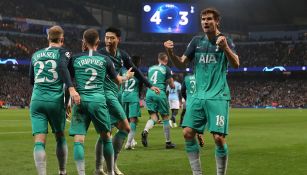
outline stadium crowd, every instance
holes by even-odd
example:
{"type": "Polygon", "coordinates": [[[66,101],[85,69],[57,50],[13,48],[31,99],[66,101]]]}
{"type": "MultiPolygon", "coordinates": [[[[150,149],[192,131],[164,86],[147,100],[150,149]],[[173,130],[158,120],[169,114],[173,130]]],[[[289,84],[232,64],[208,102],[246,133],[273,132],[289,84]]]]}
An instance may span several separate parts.
{"type": "MultiPolygon", "coordinates": [[[[252,79],[240,79],[229,77],[229,86],[231,90],[231,98],[232,96],[231,105],[233,107],[281,107],[292,108],[307,107],[307,80],[286,78],[284,79],[252,79]]],[[[0,65],[0,101],[4,101],[8,104],[18,106],[27,106],[29,105],[32,89],[28,76],[28,66],[10,66],[0,65]]],[[[141,97],[145,96],[143,93],[141,97]]],[[[144,94],[147,91],[143,91],[144,94]]]]}
{"type": "MultiPolygon", "coordinates": [[[[241,67],[273,66],[298,66],[307,65],[307,42],[260,42],[253,43],[245,44],[247,43],[238,43],[236,46],[237,52],[241,58],[241,67]]],[[[0,43],[1,50],[0,51],[0,57],[30,58],[32,53],[37,49],[42,46],[46,45],[46,41],[41,37],[37,37],[29,36],[5,34],[0,34],[0,38],[6,38],[12,43],[9,45],[5,45],[0,43]]],[[[153,43],[142,42],[138,42],[132,43],[128,42],[122,44],[121,47],[125,50],[131,55],[138,55],[142,56],[144,60],[142,66],[150,66],[156,62],[156,54],[164,49],[161,43],[157,42],[153,43]]],[[[77,52],[81,47],[81,41],[75,37],[65,37],[65,47],[73,52],[77,52]]],[[[176,52],[183,53],[184,49],[186,48],[186,44],[178,43],[178,47],[176,48],[176,52]]]]}

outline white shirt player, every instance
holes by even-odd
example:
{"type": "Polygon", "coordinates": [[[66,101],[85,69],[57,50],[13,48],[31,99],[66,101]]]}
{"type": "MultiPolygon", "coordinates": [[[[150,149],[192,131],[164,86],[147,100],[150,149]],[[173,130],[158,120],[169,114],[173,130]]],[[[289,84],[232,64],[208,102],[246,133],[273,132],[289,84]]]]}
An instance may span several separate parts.
{"type": "Polygon", "coordinates": [[[174,82],[175,88],[173,89],[169,88],[171,87],[169,86],[168,85],[166,90],[169,94],[168,97],[170,108],[171,109],[179,109],[179,104],[180,106],[179,100],[179,96],[178,92],[182,91],[181,90],[181,84],[179,82],[175,81],[174,82]]]}

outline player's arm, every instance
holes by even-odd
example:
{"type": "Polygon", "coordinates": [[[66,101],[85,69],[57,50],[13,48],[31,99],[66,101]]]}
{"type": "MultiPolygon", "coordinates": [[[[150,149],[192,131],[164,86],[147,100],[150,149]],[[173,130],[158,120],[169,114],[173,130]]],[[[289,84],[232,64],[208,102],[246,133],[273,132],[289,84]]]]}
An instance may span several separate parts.
{"type": "Polygon", "coordinates": [[[124,57],[123,56],[123,61],[125,68],[128,68],[126,69],[132,68],[132,71],[135,73],[135,77],[141,82],[139,83],[144,83],[144,85],[154,91],[158,94],[160,93],[160,89],[154,86],[152,86],[152,84],[147,80],[143,74],[132,62],[128,54],[126,53],[124,57]]]}
{"type": "Polygon", "coordinates": [[[185,96],[187,96],[186,91],[186,86],[185,81],[183,81],[181,89],[181,96],[186,100],[187,97],[185,96]]]}
{"type": "Polygon", "coordinates": [[[133,77],[134,76],[134,72],[131,72],[132,68],[131,68],[127,71],[125,76],[121,76],[115,71],[114,64],[109,60],[111,59],[106,58],[107,69],[107,73],[112,80],[119,85],[123,83],[125,81],[133,77]]]}
{"type": "Polygon", "coordinates": [[[29,70],[29,74],[30,84],[33,85],[34,85],[34,65],[33,67],[32,62],[31,60],[29,70]]]}
{"type": "Polygon", "coordinates": [[[167,85],[166,92],[166,96],[169,96],[170,91],[170,87],[171,86],[167,85]]]}
{"type": "Polygon", "coordinates": [[[225,36],[222,35],[218,37],[216,43],[224,52],[230,64],[233,68],[238,68],[240,64],[239,62],[239,58],[237,54],[235,53],[234,49],[234,45],[231,40],[227,40],[225,36]],[[231,43],[228,43],[229,42],[231,43]]]}
{"type": "Polygon", "coordinates": [[[78,92],[75,89],[72,82],[70,74],[68,67],[69,62],[70,58],[70,54],[68,51],[62,50],[61,49],[60,57],[59,72],[61,80],[65,83],[65,85],[68,89],[70,96],[71,97],[73,102],[77,104],[80,104],[80,96],[78,92]]]}
{"type": "Polygon", "coordinates": [[[166,81],[168,85],[169,85],[171,89],[174,89],[175,87],[174,80],[171,76],[168,80],[167,78],[167,81],[166,81]]]}
{"type": "Polygon", "coordinates": [[[170,68],[168,67],[166,67],[166,72],[165,76],[166,80],[166,83],[169,85],[170,89],[174,89],[175,88],[174,79],[172,77],[172,72],[170,68]]]}
{"type": "Polygon", "coordinates": [[[168,56],[173,64],[175,66],[180,69],[182,69],[186,68],[189,61],[188,57],[185,54],[180,57],[175,54],[174,51],[174,45],[173,41],[169,40],[165,42],[164,41],[164,46],[166,50],[166,52],[168,56]]]}
{"type": "Polygon", "coordinates": [[[138,93],[140,98],[141,98],[143,87],[143,83],[139,82],[139,92],[138,93]]]}
{"type": "Polygon", "coordinates": [[[177,92],[179,97],[180,107],[182,104],[182,99],[181,88],[182,88],[180,84],[179,85],[177,92]]]}

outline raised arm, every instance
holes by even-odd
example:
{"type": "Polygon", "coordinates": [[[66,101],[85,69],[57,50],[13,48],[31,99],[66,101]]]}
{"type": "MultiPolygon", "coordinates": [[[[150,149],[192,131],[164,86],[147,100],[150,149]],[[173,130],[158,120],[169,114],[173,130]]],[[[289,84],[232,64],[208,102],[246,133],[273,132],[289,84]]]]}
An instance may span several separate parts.
{"type": "Polygon", "coordinates": [[[238,68],[240,64],[238,55],[235,52],[233,47],[234,45],[231,40],[227,40],[225,36],[221,35],[222,36],[219,36],[216,42],[216,43],[224,52],[230,64],[233,68],[238,68]],[[228,43],[229,42],[231,43],[228,43]]]}
{"type": "Polygon", "coordinates": [[[182,69],[186,68],[188,61],[187,56],[184,55],[180,57],[176,55],[175,56],[174,49],[174,45],[173,41],[169,40],[165,42],[164,41],[164,46],[166,50],[166,52],[171,61],[174,65],[175,66],[180,69],[182,69]]]}

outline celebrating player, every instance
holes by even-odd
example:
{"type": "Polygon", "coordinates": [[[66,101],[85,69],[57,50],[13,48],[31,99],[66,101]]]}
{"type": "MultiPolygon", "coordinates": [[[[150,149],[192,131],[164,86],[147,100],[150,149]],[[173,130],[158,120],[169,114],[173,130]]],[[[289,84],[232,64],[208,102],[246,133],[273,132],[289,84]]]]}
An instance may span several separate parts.
{"type": "Polygon", "coordinates": [[[175,65],[180,68],[184,68],[189,60],[194,60],[194,70],[196,82],[196,91],[190,100],[190,103],[187,107],[186,116],[183,121],[184,130],[183,130],[187,152],[193,174],[194,175],[202,174],[199,153],[199,148],[195,139],[195,133],[203,133],[206,123],[208,130],[212,133],[216,146],[215,152],[217,171],[217,175],[222,175],[226,174],[228,155],[228,149],[225,138],[228,133],[228,117],[230,94],[226,79],[227,67],[229,62],[234,68],[239,68],[239,56],[235,53],[233,42],[222,34],[219,29],[220,21],[220,14],[216,9],[208,8],[202,11],[200,15],[202,28],[205,34],[205,35],[194,37],[182,57],[176,56],[173,51],[174,45],[173,41],[166,41],[164,45],[169,56],[175,65]]]}
{"type": "MultiPolygon", "coordinates": [[[[130,127],[131,129],[128,135],[128,138],[126,143],[125,148],[129,150],[134,148],[133,142],[136,131],[137,118],[141,116],[140,105],[140,93],[142,89],[142,83],[138,82],[140,81],[134,77],[127,81],[123,84],[122,103],[124,110],[126,114],[129,119],[130,127]]],[[[139,67],[141,61],[141,57],[139,56],[132,56],[131,60],[136,67],[139,67]]],[[[124,67],[122,71],[123,75],[125,75],[127,71],[124,67]]]]}
{"type": "MultiPolygon", "coordinates": [[[[104,90],[104,83],[106,76],[113,80],[113,79],[118,83],[128,79],[133,76],[133,72],[128,71],[126,77],[121,77],[115,72],[113,64],[108,57],[100,54],[96,51],[99,44],[99,33],[94,29],[88,29],[83,33],[82,48],[83,52],[78,54],[74,55],[70,63],[70,69],[72,74],[75,79],[77,87],[77,91],[80,93],[81,99],[80,105],[74,105],[70,130],[70,135],[74,137],[74,157],[79,175],[85,175],[84,146],[84,139],[91,121],[92,121],[97,132],[100,136],[100,142],[96,144],[102,144],[97,151],[102,151],[106,161],[108,174],[113,175],[114,173],[114,151],[111,139],[111,126],[104,90]],[[104,148],[100,150],[101,146],[104,148]]],[[[96,175],[100,170],[100,165],[96,165],[96,175]]]]}
{"type": "Polygon", "coordinates": [[[153,128],[158,119],[156,113],[159,112],[162,117],[163,121],[163,127],[166,140],[166,148],[168,149],[175,148],[175,144],[172,143],[170,137],[169,113],[169,106],[166,94],[166,85],[169,84],[171,88],[174,88],[174,82],[170,68],[166,66],[168,62],[168,56],[164,53],[158,53],[158,60],[159,64],[150,67],[148,72],[148,76],[152,84],[155,85],[161,89],[160,94],[154,94],[151,90],[147,90],[146,95],[146,106],[151,118],[147,122],[143,132],[142,133],[142,143],[144,147],[148,147],[148,136],[149,130],[153,128]]]}
{"type": "MultiPolygon", "coordinates": [[[[121,150],[125,139],[130,131],[130,127],[125,113],[119,101],[118,96],[118,86],[111,79],[107,77],[105,83],[105,93],[107,101],[107,105],[109,110],[112,125],[115,125],[118,131],[113,138],[114,153],[115,163],[115,170],[116,174],[123,174],[117,167],[116,161],[119,153],[121,150]]],[[[127,69],[132,67],[132,71],[135,72],[135,76],[140,82],[145,84],[149,88],[156,93],[160,92],[159,88],[152,85],[143,75],[131,61],[130,57],[127,53],[117,47],[120,41],[121,33],[120,29],[115,28],[111,27],[105,30],[105,45],[107,46],[98,51],[103,54],[108,56],[114,64],[117,72],[123,67],[127,69]]],[[[99,160],[99,158],[96,159],[99,160]]]]}
{"type": "Polygon", "coordinates": [[[66,49],[62,48],[64,41],[64,30],[59,26],[52,26],[48,31],[48,35],[49,47],[40,50],[34,53],[31,60],[30,69],[30,76],[31,84],[34,85],[32,95],[30,109],[30,113],[32,125],[32,132],[34,136],[35,145],[34,148],[34,159],[37,171],[39,175],[46,175],[46,151],[45,153],[46,135],[48,132],[48,122],[50,125],[53,133],[55,133],[56,143],[56,154],[59,166],[59,175],[66,175],[67,149],[66,139],[64,137],[65,121],[64,96],[63,83],[65,83],[69,90],[70,95],[75,103],[80,103],[80,96],[75,90],[72,84],[67,66],[70,54],[66,49]]]}

